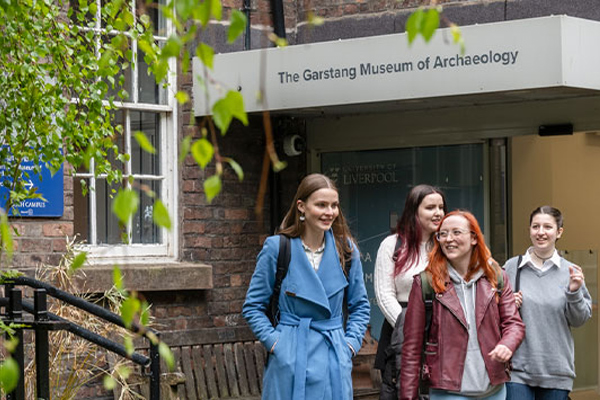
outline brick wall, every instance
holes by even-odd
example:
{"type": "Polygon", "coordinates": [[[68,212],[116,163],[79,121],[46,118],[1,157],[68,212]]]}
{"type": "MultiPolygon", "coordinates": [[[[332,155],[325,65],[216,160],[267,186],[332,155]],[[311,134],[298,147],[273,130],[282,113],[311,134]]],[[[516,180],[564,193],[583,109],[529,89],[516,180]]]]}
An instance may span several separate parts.
{"type": "Polygon", "coordinates": [[[36,268],[40,263],[57,265],[66,249],[66,238],[74,235],[73,218],[73,179],[70,175],[69,167],[64,167],[64,211],[62,217],[49,219],[21,217],[12,217],[9,221],[13,229],[14,253],[12,265],[17,268],[36,268]]]}

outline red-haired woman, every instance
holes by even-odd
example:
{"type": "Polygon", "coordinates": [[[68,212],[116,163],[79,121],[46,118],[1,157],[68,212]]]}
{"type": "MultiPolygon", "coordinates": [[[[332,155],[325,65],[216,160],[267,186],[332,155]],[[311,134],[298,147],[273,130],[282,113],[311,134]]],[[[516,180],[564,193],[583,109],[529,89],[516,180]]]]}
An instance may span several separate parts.
{"type": "Polygon", "coordinates": [[[385,318],[381,330],[374,368],[380,369],[382,373],[382,383],[380,393],[380,400],[397,400],[398,374],[401,344],[401,339],[398,334],[402,332],[402,314],[406,307],[414,275],[423,271],[427,265],[429,252],[434,246],[434,234],[447,210],[445,198],[442,191],[430,185],[422,184],[412,188],[406,198],[404,209],[396,229],[396,233],[385,238],[380,245],[377,255],[374,273],[374,287],[378,305],[385,318]],[[397,326],[396,337],[392,337],[393,328],[397,326]]]}
{"type": "Polygon", "coordinates": [[[426,271],[430,284],[435,292],[431,322],[426,343],[424,348],[426,313],[422,293],[420,276],[415,276],[405,320],[401,372],[400,399],[418,399],[419,378],[421,374],[430,388],[429,393],[431,400],[485,399],[490,400],[504,400],[506,396],[505,382],[509,381],[509,360],[524,338],[525,328],[516,308],[514,297],[507,275],[491,257],[476,219],[471,213],[464,211],[454,211],[444,217],[436,234],[437,241],[432,251],[426,271]],[[499,290],[501,273],[503,285],[499,290]],[[422,364],[422,351],[425,359],[422,364]]]}

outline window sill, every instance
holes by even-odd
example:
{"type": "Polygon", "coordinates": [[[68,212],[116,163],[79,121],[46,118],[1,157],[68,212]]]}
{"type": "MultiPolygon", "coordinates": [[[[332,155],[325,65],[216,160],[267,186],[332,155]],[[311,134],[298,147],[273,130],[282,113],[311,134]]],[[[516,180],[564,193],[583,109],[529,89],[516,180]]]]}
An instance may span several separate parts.
{"type": "MultiPolygon", "coordinates": [[[[171,291],[211,289],[213,285],[212,276],[212,266],[205,264],[178,262],[167,262],[153,265],[143,264],[130,264],[120,265],[124,283],[124,287],[128,290],[133,290],[141,292],[148,291],[171,291]]],[[[82,293],[101,293],[113,287],[113,265],[86,266],[76,273],[73,279],[74,286],[82,293]]],[[[32,276],[32,271],[22,270],[26,274],[32,276]]]]}

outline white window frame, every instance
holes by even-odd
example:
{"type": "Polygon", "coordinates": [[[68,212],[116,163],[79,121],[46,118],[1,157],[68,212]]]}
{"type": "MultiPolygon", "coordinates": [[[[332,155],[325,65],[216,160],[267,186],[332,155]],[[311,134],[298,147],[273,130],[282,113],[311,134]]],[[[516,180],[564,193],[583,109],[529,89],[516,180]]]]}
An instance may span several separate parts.
{"type": "MultiPolygon", "coordinates": [[[[131,38],[132,52],[136,62],[131,62],[131,75],[130,102],[113,102],[117,109],[124,111],[126,123],[124,127],[125,143],[125,152],[130,153],[132,136],[129,111],[150,112],[160,114],[159,122],[160,144],[157,149],[160,154],[160,175],[149,175],[131,174],[131,158],[124,166],[123,177],[133,176],[135,180],[162,180],[160,197],[167,209],[171,218],[171,229],[160,228],[161,243],[153,244],[97,244],[97,212],[95,188],[96,181],[106,177],[101,175],[94,177],[94,165],[92,159],[89,173],[74,173],[77,179],[89,179],[88,206],[88,243],[79,245],[77,249],[88,252],[88,263],[93,264],[135,264],[162,263],[176,260],[178,256],[178,209],[177,204],[178,178],[177,152],[178,144],[177,103],[168,90],[177,86],[176,59],[169,60],[169,72],[167,76],[166,104],[138,103],[138,90],[137,41],[131,38]]],[[[171,21],[166,19],[165,36],[153,36],[156,41],[165,42],[173,29],[171,21]]],[[[100,19],[97,19],[94,30],[98,33],[105,33],[102,28],[100,19]]],[[[131,239],[131,221],[127,225],[128,235],[131,239]]],[[[135,16],[135,0],[129,4],[135,16]]],[[[101,13],[101,0],[97,0],[98,13],[101,13]]],[[[100,45],[100,35],[97,35],[97,46],[100,45]]]]}

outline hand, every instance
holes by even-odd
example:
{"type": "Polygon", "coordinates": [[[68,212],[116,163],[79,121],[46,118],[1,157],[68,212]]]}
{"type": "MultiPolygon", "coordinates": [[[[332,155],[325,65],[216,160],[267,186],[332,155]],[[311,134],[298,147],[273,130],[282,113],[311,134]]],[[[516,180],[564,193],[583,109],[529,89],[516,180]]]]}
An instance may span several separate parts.
{"type": "Polygon", "coordinates": [[[500,344],[498,344],[488,355],[492,360],[504,363],[505,362],[509,361],[512,356],[512,352],[509,348],[504,345],[500,344]]]}
{"type": "Polygon", "coordinates": [[[523,302],[523,296],[521,291],[518,291],[520,292],[514,293],[514,297],[517,308],[520,308],[523,302]]]}
{"type": "Polygon", "coordinates": [[[582,270],[579,266],[575,265],[571,265],[569,268],[570,273],[569,288],[569,292],[574,292],[578,290],[583,285],[584,281],[584,275],[582,270]]]}

